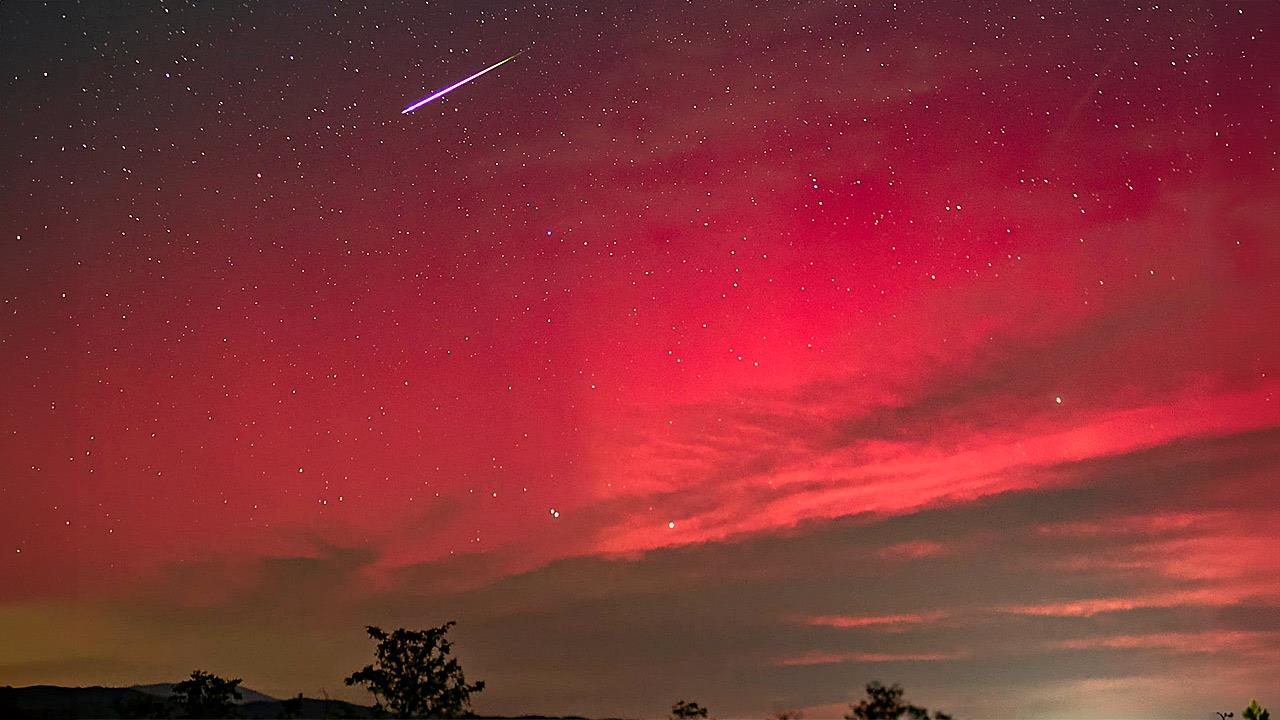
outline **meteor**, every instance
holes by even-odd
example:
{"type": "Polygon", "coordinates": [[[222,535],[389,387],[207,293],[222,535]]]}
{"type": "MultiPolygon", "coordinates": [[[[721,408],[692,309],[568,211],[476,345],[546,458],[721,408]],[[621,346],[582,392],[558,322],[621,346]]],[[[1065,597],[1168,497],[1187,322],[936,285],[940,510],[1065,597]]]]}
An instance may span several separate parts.
{"type": "Polygon", "coordinates": [[[402,114],[407,114],[430,102],[439,98],[459,87],[497,68],[521,55],[524,51],[522,50],[466,78],[433,93],[430,95],[406,107],[402,110],[402,114]]]}

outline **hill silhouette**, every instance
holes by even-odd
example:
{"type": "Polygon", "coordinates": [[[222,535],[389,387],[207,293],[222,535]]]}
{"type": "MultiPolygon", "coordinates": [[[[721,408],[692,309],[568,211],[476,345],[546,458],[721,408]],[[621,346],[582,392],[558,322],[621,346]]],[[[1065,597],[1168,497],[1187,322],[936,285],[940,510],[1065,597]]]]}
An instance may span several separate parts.
{"type": "MultiPolygon", "coordinates": [[[[0,686],[0,717],[39,720],[74,720],[80,718],[121,718],[119,708],[126,703],[149,699],[167,700],[173,684],[161,683],[128,687],[67,687],[44,685],[21,687],[0,686]]],[[[302,717],[315,718],[376,718],[374,708],[338,700],[303,698],[300,707],[302,717]]],[[[237,704],[236,712],[239,717],[252,719],[281,717],[285,701],[248,689],[241,691],[244,696],[243,701],[237,704]]]]}
{"type": "MultiPolygon", "coordinates": [[[[166,700],[174,683],[158,683],[126,687],[68,687],[45,685],[20,687],[0,686],[0,718],[19,718],[34,720],[77,720],[83,718],[120,719],[119,706],[131,699],[145,698],[166,700]]],[[[377,718],[374,708],[339,700],[302,698],[299,715],[306,718],[377,718]]],[[[243,700],[236,707],[237,717],[251,719],[279,718],[283,712],[285,701],[242,687],[243,700]]],[[[492,716],[476,715],[470,720],[588,720],[580,716],[550,716],[540,715],[492,716]]]]}

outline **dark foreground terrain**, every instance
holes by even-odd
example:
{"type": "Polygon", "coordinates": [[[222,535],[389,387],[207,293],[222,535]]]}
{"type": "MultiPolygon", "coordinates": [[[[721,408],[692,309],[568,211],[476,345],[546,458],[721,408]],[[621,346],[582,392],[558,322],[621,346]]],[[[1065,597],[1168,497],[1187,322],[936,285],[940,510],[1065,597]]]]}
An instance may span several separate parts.
{"type": "MultiPolygon", "coordinates": [[[[83,718],[117,718],[138,716],[129,710],[166,704],[169,685],[150,685],[129,688],[36,686],[24,687],[0,687],[0,718],[29,718],[33,720],[67,720],[83,718]]],[[[301,701],[300,716],[307,718],[376,718],[373,708],[342,701],[305,698],[301,701]]],[[[248,690],[242,691],[245,701],[237,705],[237,716],[243,718],[278,718],[285,714],[285,702],[248,690]]],[[[180,718],[180,714],[174,707],[172,714],[180,718]]]]}
{"type": "MultiPolygon", "coordinates": [[[[147,707],[165,706],[172,684],[159,684],[124,688],[98,687],[62,687],[58,686],[0,687],[0,719],[60,720],[135,717],[140,716],[129,711],[147,707]]],[[[242,687],[243,700],[236,708],[237,717],[250,719],[286,717],[286,709],[300,711],[293,717],[312,718],[379,718],[372,707],[336,700],[303,698],[300,705],[287,708],[286,702],[242,687]]],[[[547,718],[543,716],[522,716],[521,720],[587,720],[583,718],[547,718]]],[[[170,707],[172,717],[182,717],[176,707],[170,707]]],[[[500,720],[481,716],[475,720],[500,720]]]]}

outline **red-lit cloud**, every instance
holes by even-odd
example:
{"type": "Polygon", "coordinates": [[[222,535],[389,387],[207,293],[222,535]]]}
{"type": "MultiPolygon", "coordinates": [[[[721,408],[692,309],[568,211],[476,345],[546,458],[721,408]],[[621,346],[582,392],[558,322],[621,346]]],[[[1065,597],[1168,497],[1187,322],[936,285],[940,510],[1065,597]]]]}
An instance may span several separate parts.
{"type": "Polygon", "coordinates": [[[936,622],[947,617],[948,613],[944,611],[933,611],[935,612],[876,616],[833,616],[827,615],[804,618],[803,622],[810,625],[838,628],[850,628],[913,625],[936,622]]]}

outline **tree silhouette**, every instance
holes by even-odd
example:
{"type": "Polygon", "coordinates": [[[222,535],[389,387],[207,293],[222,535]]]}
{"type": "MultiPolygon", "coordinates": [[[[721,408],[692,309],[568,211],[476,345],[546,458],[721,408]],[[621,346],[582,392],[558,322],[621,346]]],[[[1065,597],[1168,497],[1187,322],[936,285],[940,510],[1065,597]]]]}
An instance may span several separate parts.
{"type": "Polygon", "coordinates": [[[469,713],[471,695],[485,689],[483,680],[469,686],[456,658],[451,657],[452,645],[445,634],[457,623],[450,621],[441,626],[417,631],[401,628],[389,633],[376,626],[367,626],[368,635],[378,642],[374,664],[368,665],[345,679],[345,685],[364,685],[376,698],[375,708],[402,717],[456,718],[469,713]]]}
{"type": "Polygon", "coordinates": [[[170,700],[181,707],[187,718],[225,718],[234,717],[235,709],[235,700],[241,700],[241,695],[237,686],[243,681],[239,679],[227,680],[200,670],[194,670],[188,679],[176,684],[173,688],[170,700]]]}
{"type": "Polygon", "coordinates": [[[1249,707],[1244,710],[1242,714],[1243,720],[1270,720],[1270,715],[1269,710],[1260,706],[1255,698],[1253,699],[1249,707]]]}
{"type": "MultiPolygon", "coordinates": [[[[903,699],[904,691],[901,685],[896,683],[887,687],[878,681],[873,681],[866,686],[867,698],[850,707],[850,713],[844,716],[845,720],[899,720],[905,716],[913,720],[930,720],[927,709],[905,703],[903,699]]],[[[934,720],[952,720],[951,716],[936,710],[933,716],[934,720]]]]}
{"type": "Polygon", "coordinates": [[[708,709],[694,702],[688,702],[681,700],[672,705],[670,717],[674,720],[692,720],[698,718],[708,718],[708,709]]]}

